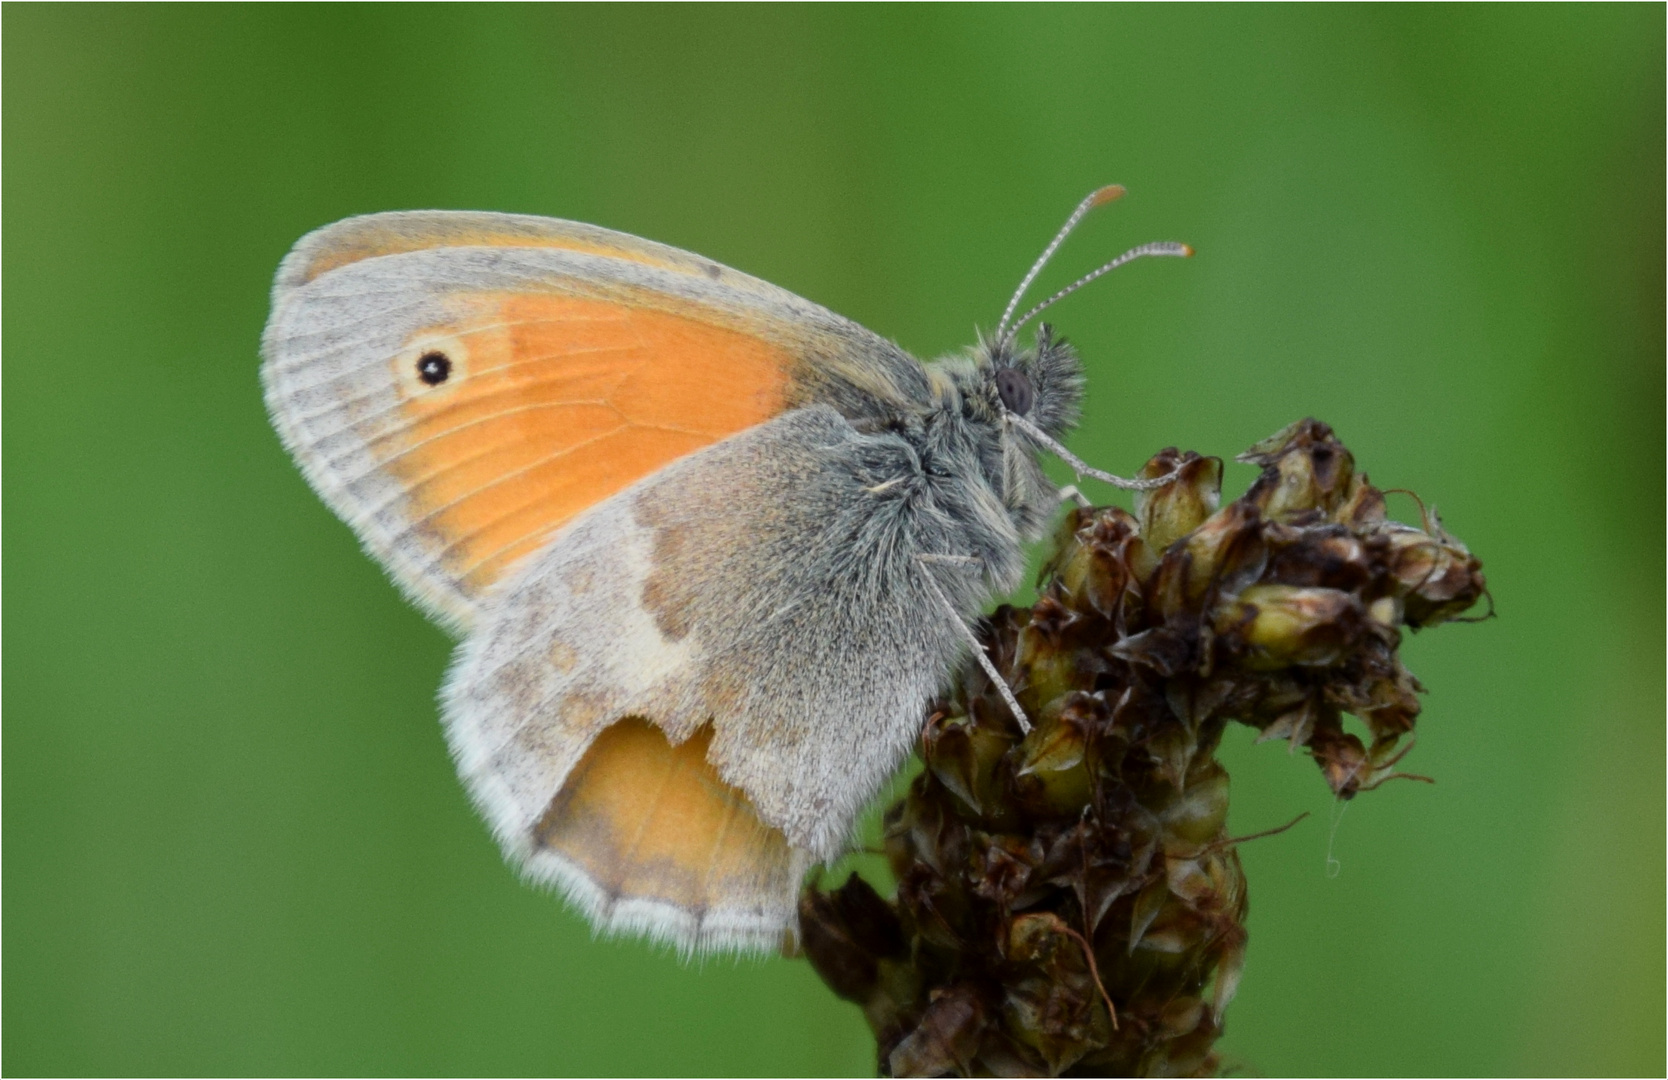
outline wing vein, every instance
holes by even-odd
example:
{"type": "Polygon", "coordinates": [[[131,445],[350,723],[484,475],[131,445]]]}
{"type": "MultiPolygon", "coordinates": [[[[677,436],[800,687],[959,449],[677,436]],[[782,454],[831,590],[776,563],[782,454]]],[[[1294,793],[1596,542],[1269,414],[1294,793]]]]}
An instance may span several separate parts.
{"type": "MultiPolygon", "coordinates": [[[[533,318],[520,320],[509,320],[461,329],[451,329],[442,323],[421,327],[407,334],[404,340],[407,344],[419,334],[440,337],[459,337],[528,325],[548,324],[579,324],[629,322],[629,313],[616,316],[594,317],[533,318]]],[[[302,351],[299,357],[270,365],[274,372],[283,372],[303,367],[333,353],[354,351],[354,347],[370,343],[388,335],[389,331],[383,330],[348,338],[335,338],[325,345],[302,351]]],[[[283,344],[292,345],[301,338],[328,335],[328,330],[312,330],[304,332],[293,332],[281,339],[283,344]]],[[[401,305],[391,310],[400,310],[421,305],[427,297],[401,305]]],[[[386,362],[408,345],[403,343],[394,353],[380,356],[377,362],[386,362]]],[[[327,379],[316,385],[323,385],[333,380],[327,379]]]]}
{"type": "MultiPolygon", "coordinates": [[[[676,748],[672,747],[673,752],[670,763],[659,784],[644,816],[629,846],[623,849],[624,856],[622,861],[628,869],[637,866],[637,854],[650,823],[657,812],[674,777],[682,768],[682,760],[676,753],[676,748]]],[[[622,895],[625,890],[625,881],[623,876],[617,888],[622,895]]],[[[617,895],[610,905],[610,915],[614,904],[619,899],[617,895]]],[[[670,739],[666,739],[669,747],[670,739]]],[[[659,732],[663,737],[665,732],[659,732]]],[[[653,729],[659,731],[658,726],[653,729]]]]}
{"type": "MultiPolygon", "coordinates": [[[[496,478],[492,482],[464,493],[447,502],[429,510],[421,517],[414,520],[414,524],[426,523],[463,503],[530,471],[544,466],[562,457],[613,436],[629,426],[623,425],[609,431],[535,460],[520,468],[496,478]]],[[[499,523],[537,504],[547,496],[542,494],[508,511],[461,534],[436,552],[437,557],[444,558],[469,540],[499,523]]]]}
{"type": "MultiPolygon", "coordinates": [[[[647,425],[627,421],[603,433],[529,463],[514,473],[506,474],[492,482],[459,495],[449,502],[426,513],[397,535],[403,536],[417,533],[416,526],[518,474],[544,465],[566,454],[580,450],[591,444],[629,430],[659,430],[717,441],[723,435],[663,425],[647,425]]],[[[473,458],[455,464],[409,484],[407,489],[366,509],[365,513],[375,516],[402,500],[411,498],[412,489],[422,486],[445,472],[502,449],[505,444],[501,443],[473,458]]],[[[350,487],[387,470],[387,462],[378,462],[373,468],[348,476],[338,476],[339,482],[350,487]]],[[[540,500],[535,498],[480,526],[480,532],[537,504],[540,500]]],[[[437,557],[443,557],[475,534],[471,533],[440,550],[437,557]]],[[[519,540],[492,551],[482,562],[489,561],[523,541],[519,540]]]]}
{"type": "MultiPolygon", "coordinates": [[[[512,517],[539,503],[541,496],[523,503],[474,529],[468,534],[453,541],[440,551],[442,556],[450,553],[462,545],[469,539],[512,517]]],[[[504,553],[526,542],[531,537],[523,537],[494,549],[467,565],[467,569],[459,577],[466,577],[504,553]]],[[[680,434],[688,434],[694,437],[706,437],[705,433],[689,432],[676,428],[648,425],[628,425],[628,428],[642,428],[650,430],[664,430],[680,434]]],[[[599,438],[605,438],[620,433],[618,429],[599,438]]],[[[534,468],[542,464],[548,464],[548,460],[527,467],[534,468]]],[[[561,525],[572,519],[570,517],[557,524],[561,525]]],[[[478,490],[484,490],[493,485],[488,485],[478,490]]],[[[428,514],[421,520],[428,521],[428,514]]],[[[659,469],[645,475],[651,475],[659,469]]]]}
{"type": "MultiPolygon", "coordinates": [[[[558,353],[542,354],[522,360],[492,366],[467,377],[472,380],[479,380],[497,373],[565,359],[571,357],[633,351],[637,346],[611,346],[558,353]]],[[[339,398],[323,407],[306,413],[292,412],[292,418],[303,422],[326,416],[387,393],[394,386],[384,385],[354,396],[339,398]]],[[[333,377],[300,389],[286,389],[285,394],[292,398],[302,393],[316,392],[332,384],[352,379],[356,376],[351,373],[333,377]]],[[[394,406],[376,412],[367,414],[359,421],[372,419],[398,409],[411,400],[402,397],[394,406]]],[[[511,388],[536,385],[546,380],[513,383],[511,388]]]]}

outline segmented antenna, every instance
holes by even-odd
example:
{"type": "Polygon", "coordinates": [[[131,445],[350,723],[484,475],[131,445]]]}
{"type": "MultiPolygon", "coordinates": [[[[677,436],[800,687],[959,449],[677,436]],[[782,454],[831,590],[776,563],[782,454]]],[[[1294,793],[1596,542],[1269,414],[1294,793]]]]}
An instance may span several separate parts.
{"type": "Polygon", "coordinates": [[[1003,312],[996,329],[995,339],[1004,346],[1010,344],[1021,328],[1032,318],[1053,304],[1114,269],[1137,258],[1154,255],[1187,257],[1193,254],[1192,247],[1172,242],[1156,242],[1143,245],[1126,252],[1067,286],[1029,310],[1010,327],[1009,322],[1022,297],[1064,241],[1090,211],[1125,194],[1125,187],[1116,184],[1097,189],[1081,201],[1024,277],[1003,312]]]}
{"type": "Polygon", "coordinates": [[[1081,201],[1023,278],[1003,312],[996,331],[996,337],[1000,342],[1006,335],[1007,323],[1026,291],[1043,269],[1063,242],[1088,213],[1096,207],[1120,198],[1127,190],[1121,185],[1114,184],[1103,187],[1091,193],[1081,201]]]}
{"type": "Polygon", "coordinates": [[[1051,305],[1113,270],[1138,258],[1149,256],[1191,257],[1195,251],[1188,245],[1175,242],[1153,242],[1131,249],[1067,286],[1033,307],[1017,320],[1007,334],[1006,340],[1010,341],[1027,322],[1051,305]]]}

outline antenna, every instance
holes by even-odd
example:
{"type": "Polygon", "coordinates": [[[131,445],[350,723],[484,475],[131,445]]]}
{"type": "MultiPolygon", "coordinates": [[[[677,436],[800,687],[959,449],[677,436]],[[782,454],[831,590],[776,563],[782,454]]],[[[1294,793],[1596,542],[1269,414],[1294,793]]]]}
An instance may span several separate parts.
{"type": "Polygon", "coordinates": [[[1091,210],[1121,197],[1127,191],[1123,186],[1114,184],[1096,190],[1082,200],[1025,275],[1003,312],[995,332],[996,341],[1004,346],[1012,342],[1020,329],[1032,318],[1059,300],[1124,264],[1145,256],[1167,256],[1190,257],[1194,250],[1187,245],[1171,242],[1158,242],[1142,245],[1128,251],[1074,282],[1029,310],[1009,327],[1010,320],[1022,297],[1064,241],[1091,210]]]}
{"type": "Polygon", "coordinates": [[[1114,184],[1100,188],[1086,196],[1078,205],[1023,278],[1003,312],[996,331],[996,338],[1000,341],[1004,338],[1007,323],[1025,293],[1067,237],[1092,209],[1117,199],[1124,195],[1127,190],[1121,185],[1114,184]]]}
{"type": "Polygon", "coordinates": [[[1191,257],[1194,253],[1193,249],[1185,244],[1173,242],[1152,242],[1129,250],[1057,292],[1032,308],[1017,320],[1007,334],[1007,340],[1011,340],[1028,321],[1051,305],[1115,269],[1139,258],[1149,256],[1191,257]]]}

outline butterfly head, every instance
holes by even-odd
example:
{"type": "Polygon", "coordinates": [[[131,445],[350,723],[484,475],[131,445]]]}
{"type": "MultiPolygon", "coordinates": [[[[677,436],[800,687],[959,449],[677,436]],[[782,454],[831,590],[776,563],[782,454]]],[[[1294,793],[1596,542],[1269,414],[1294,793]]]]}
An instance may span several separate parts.
{"type": "Polygon", "coordinates": [[[1069,235],[1092,210],[1120,198],[1125,190],[1118,184],[1091,191],[1078,205],[1022,279],[1003,312],[992,337],[983,337],[972,351],[969,364],[951,373],[960,391],[965,417],[989,433],[997,451],[985,453],[984,473],[1003,500],[1020,534],[1029,538],[1040,536],[1052,511],[1056,493],[1036,459],[1044,445],[1063,452],[1058,440],[1077,422],[1084,383],[1081,364],[1074,349],[1044,322],[1029,349],[1018,345],[1020,331],[1047,308],[1122,265],[1147,256],[1192,256],[1190,246],[1167,241],[1140,245],[1099,266],[1016,316],[1021,299],[1069,235]]]}
{"type": "Polygon", "coordinates": [[[1031,347],[1022,350],[1000,339],[984,339],[975,347],[973,373],[978,384],[973,395],[993,418],[1022,417],[1058,438],[1077,424],[1084,383],[1081,364],[1075,349],[1063,338],[1056,337],[1050,324],[1042,324],[1031,347]]]}
{"type": "Polygon", "coordinates": [[[982,476],[983,487],[998,498],[1015,534],[1028,541],[1042,536],[1058,499],[1055,488],[1041,468],[1038,444],[1013,420],[1017,417],[1059,439],[1076,424],[1084,383],[1076,350],[1044,324],[1029,347],[1017,348],[999,338],[983,338],[966,353],[933,364],[938,391],[936,408],[947,423],[933,428],[945,438],[939,451],[966,462],[957,469],[982,476]]]}
{"type": "Polygon", "coordinates": [[[1056,341],[1048,324],[1041,325],[1032,349],[1022,350],[1016,344],[1024,326],[1052,305],[1122,265],[1146,256],[1192,256],[1190,246],[1173,242],[1157,242],[1140,245],[1107,262],[1016,316],[1022,298],[1073,230],[1094,209],[1123,197],[1125,190],[1121,185],[1111,185],[1095,190],[1082,199],[1022,279],[1003,312],[992,337],[981,341],[975,350],[976,364],[988,378],[987,399],[994,393],[997,410],[1005,416],[1020,416],[1056,439],[1075,422],[1082,385],[1081,367],[1075,354],[1063,339],[1056,341]]]}

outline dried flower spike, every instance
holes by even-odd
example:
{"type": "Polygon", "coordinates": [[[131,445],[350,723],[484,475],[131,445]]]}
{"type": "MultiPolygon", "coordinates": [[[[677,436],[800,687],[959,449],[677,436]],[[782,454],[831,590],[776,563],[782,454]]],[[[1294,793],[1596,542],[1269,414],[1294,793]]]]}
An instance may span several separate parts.
{"type": "Polygon", "coordinates": [[[899,885],[890,902],[855,875],[833,891],[807,888],[799,906],[805,954],[836,993],[861,1005],[877,1039],[880,1069],[888,1075],[1206,1075],[1218,1068],[1213,1049],[1245,961],[1246,880],[1227,823],[1229,777],[1213,755],[1227,722],[1242,721],[1309,753],[1342,799],[1394,778],[1419,711],[1419,685],[1397,656],[1402,626],[1417,629],[1458,617],[1486,593],[1479,561],[1422,509],[1418,528],[1387,520],[1384,500],[1326,424],[1307,419],[1256,445],[1241,458],[1264,469],[1243,497],[1218,510],[1221,461],[1165,449],[1145,466],[1145,478],[1181,470],[1177,483],[1139,496],[1135,515],[1115,508],[1076,509],[1067,516],[1046,569],[1043,595],[1029,611],[1002,607],[983,624],[982,643],[1035,725],[1023,734],[981,665],[968,663],[953,694],[926,719],[919,751],[926,768],[886,817],[886,852],[899,885]],[[1342,729],[1346,711],[1366,723],[1371,745],[1342,729]]]}

